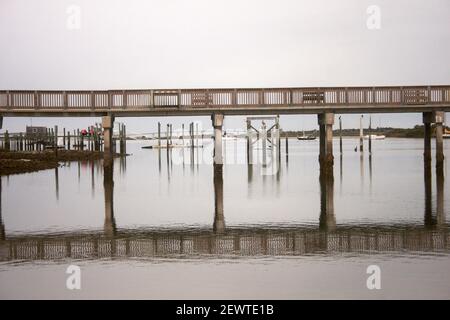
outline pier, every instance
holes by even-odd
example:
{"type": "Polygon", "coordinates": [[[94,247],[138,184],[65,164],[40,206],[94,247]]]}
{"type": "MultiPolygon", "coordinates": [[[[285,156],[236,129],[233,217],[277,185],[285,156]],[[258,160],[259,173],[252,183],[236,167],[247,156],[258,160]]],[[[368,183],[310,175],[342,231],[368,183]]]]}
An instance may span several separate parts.
{"type": "MultiPolygon", "coordinates": [[[[120,124],[119,138],[114,140],[113,132],[116,117],[171,116],[210,116],[213,129],[213,159],[215,202],[214,221],[212,225],[212,234],[206,234],[206,241],[213,249],[230,242],[233,246],[226,245],[230,252],[240,252],[242,232],[230,231],[226,228],[223,192],[223,168],[225,151],[222,139],[224,132],[223,127],[225,117],[235,115],[259,115],[247,118],[247,146],[248,180],[251,181],[253,174],[253,140],[251,130],[255,131],[263,147],[263,166],[266,165],[266,144],[270,143],[273,158],[280,162],[281,150],[279,114],[317,114],[319,133],[320,192],[321,206],[318,231],[291,230],[280,233],[282,241],[292,253],[298,251],[297,237],[306,237],[311,234],[319,240],[325,235],[325,244],[316,248],[316,243],[309,249],[306,241],[301,245],[308,252],[330,247],[330,243],[339,242],[338,251],[351,250],[352,246],[340,247],[358,238],[358,247],[365,247],[370,239],[378,238],[377,233],[371,232],[355,235],[339,231],[334,213],[334,180],[333,129],[336,114],[388,112],[392,113],[419,112],[423,114],[424,132],[424,178],[427,203],[423,228],[438,225],[445,221],[443,210],[443,173],[444,159],[443,140],[445,111],[450,111],[450,86],[423,86],[415,87],[304,88],[250,89],[111,90],[105,91],[0,91],[0,124],[4,117],[43,116],[101,116],[102,120],[93,139],[94,150],[103,146],[104,158],[105,220],[104,233],[108,238],[110,248],[118,242],[113,201],[113,166],[114,160],[111,156],[115,149],[116,140],[120,142],[121,154],[126,152],[126,125],[120,124]],[[431,207],[431,125],[435,127],[438,218],[431,218],[427,208],[431,207]],[[251,120],[262,121],[261,131],[252,126],[251,120]],[[265,121],[275,121],[273,126],[267,129],[265,121]],[[274,127],[278,131],[268,138],[268,134],[274,127]],[[223,235],[223,241],[216,235],[223,235]]],[[[29,252],[42,252],[38,256],[47,256],[45,247],[65,247],[65,256],[72,253],[66,248],[73,248],[75,239],[81,237],[88,247],[99,248],[101,237],[94,233],[86,238],[79,236],[70,237],[62,241],[52,238],[36,238],[28,247],[29,252]]],[[[173,231],[178,234],[175,240],[170,240],[170,247],[177,247],[178,253],[183,253],[186,247],[194,246],[197,238],[204,240],[204,234],[184,236],[182,232],[173,231]]],[[[19,258],[18,249],[23,243],[19,238],[14,238],[2,243],[2,255],[10,259],[19,258]]],[[[389,248],[401,249],[408,245],[408,234],[398,235],[394,232],[388,232],[389,248]],[[397,236],[404,240],[398,243],[397,236]]],[[[265,249],[270,248],[272,232],[253,230],[250,234],[251,241],[263,242],[265,249]]],[[[58,127],[46,135],[44,141],[58,151],[58,127]]],[[[191,144],[191,163],[193,166],[194,138],[200,135],[191,122],[187,138],[191,144]]],[[[168,123],[166,134],[167,162],[171,162],[172,125],[168,123]]],[[[158,136],[156,148],[159,153],[159,164],[161,168],[161,124],[158,122],[158,136]]],[[[23,151],[23,136],[19,135],[13,139],[17,150],[23,151]]],[[[11,137],[7,132],[3,138],[3,147],[11,150],[11,137]]],[[[157,242],[161,235],[149,234],[149,241],[154,248],[158,248],[157,242]]],[[[8,239],[4,231],[4,225],[0,218],[0,233],[4,241],[8,239]]],[[[70,146],[70,133],[66,134],[64,129],[63,148],[66,143],[70,146]]],[[[369,140],[369,165],[372,165],[372,148],[369,140]]],[[[442,237],[443,247],[447,246],[448,235],[438,235],[442,237]]],[[[287,166],[289,148],[286,135],[285,148],[287,166]]],[[[126,239],[125,246],[127,252],[134,246],[126,239]]],[[[341,176],[342,172],[342,137],[340,142],[341,176]]],[[[83,137],[77,132],[72,138],[80,139],[83,145],[83,137]]],[[[185,139],[184,124],[181,139],[185,139]]],[[[361,169],[363,148],[361,139],[361,169]]],[[[341,117],[338,128],[342,128],[341,117]]],[[[419,247],[429,245],[420,243],[419,247]]]]}
{"type": "MultiPolygon", "coordinates": [[[[425,128],[424,157],[430,160],[430,126],[433,122],[436,127],[436,167],[442,166],[443,158],[443,132],[444,113],[450,111],[450,85],[437,86],[341,87],[287,88],[221,88],[199,89],[168,89],[84,91],[20,91],[8,90],[0,91],[0,123],[3,123],[3,117],[31,116],[88,117],[101,116],[104,138],[104,149],[106,153],[112,152],[112,129],[116,117],[173,116],[211,116],[215,140],[214,163],[223,163],[221,136],[224,117],[230,115],[266,115],[295,114],[317,114],[320,136],[319,160],[326,165],[333,165],[332,137],[335,114],[364,113],[423,113],[423,120],[425,128]]],[[[191,137],[194,129],[190,127],[191,137]]]]}

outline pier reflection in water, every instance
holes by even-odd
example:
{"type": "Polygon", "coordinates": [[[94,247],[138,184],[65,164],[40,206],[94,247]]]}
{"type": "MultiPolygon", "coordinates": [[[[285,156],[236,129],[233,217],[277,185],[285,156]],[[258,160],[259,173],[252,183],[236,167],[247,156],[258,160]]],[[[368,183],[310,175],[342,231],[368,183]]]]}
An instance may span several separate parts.
{"type": "Polygon", "coordinates": [[[113,159],[109,158],[105,158],[103,162],[104,189],[105,205],[105,214],[104,231],[105,235],[109,237],[113,237],[116,233],[116,226],[114,214],[114,163],[113,159]]]}
{"type": "MultiPolygon", "coordinates": [[[[106,158],[101,162],[90,163],[91,187],[94,191],[95,168],[102,164],[103,170],[104,214],[104,226],[103,231],[85,229],[78,231],[74,229],[63,232],[30,234],[22,233],[6,234],[0,203],[0,261],[10,261],[84,259],[90,260],[110,257],[133,258],[152,258],[161,257],[184,258],[211,258],[265,256],[333,255],[343,253],[361,254],[384,253],[445,253],[449,251],[450,237],[446,223],[444,200],[444,177],[442,168],[436,171],[436,196],[433,202],[432,169],[431,163],[424,162],[425,213],[422,225],[413,220],[386,224],[380,223],[350,223],[336,224],[334,169],[321,168],[319,172],[320,200],[320,210],[317,224],[304,224],[294,223],[288,224],[236,225],[226,226],[226,211],[224,207],[224,166],[217,164],[213,165],[214,214],[211,213],[211,227],[204,226],[183,228],[174,226],[161,228],[155,227],[121,228],[116,226],[114,210],[114,163],[119,163],[119,174],[125,174],[125,158],[116,159],[106,158]]],[[[279,187],[281,171],[287,175],[287,162],[274,177],[262,177],[264,185],[269,180],[279,187]]],[[[255,183],[252,172],[259,172],[258,165],[247,164],[248,185],[255,183]]],[[[167,176],[170,177],[173,166],[171,151],[166,154],[167,176]]],[[[344,157],[340,156],[339,161],[340,188],[342,189],[344,157]]],[[[56,198],[60,197],[58,168],[55,172],[56,198]]],[[[364,157],[358,155],[360,166],[360,178],[362,184],[364,179],[363,161],[364,157]]],[[[372,185],[372,156],[368,156],[370,185],[372,185]]],[[[163,168],[157,167],[160,174],[163,168]]],[[[192,154],[191,159],[197,158],[192,154]]]]}

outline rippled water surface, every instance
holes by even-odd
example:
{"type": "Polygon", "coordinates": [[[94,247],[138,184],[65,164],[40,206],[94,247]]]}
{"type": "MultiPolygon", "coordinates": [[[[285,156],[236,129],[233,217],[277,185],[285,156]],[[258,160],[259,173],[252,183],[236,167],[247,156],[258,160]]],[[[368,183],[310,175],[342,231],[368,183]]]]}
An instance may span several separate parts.
{"type": "MultiPolygon", "coordinates": [[[[262,165],[262,151],[256,146],[253,155],[255,165],[246,165],[246,140],[225,140],[225,163],[222,169],[212,166],[212,143],[205,140],[201,149],[174,148],[171,152],[140,148],[153,142],[128,142],[129,157],[115,159],[112,165],[103,161],[67,163],[58,169],[1,178],[1,215],[2,231],[0,243],[0,298],[288,298],[450,298],[450,239],[447,216],[450,209],[447,159],[442,173],[436,173],[433,164],[428,171],[423,164],[423,141],[419,139],[390,139],[373,141],[373,155],[353,152],[358,140],[344,138],[344,154],[340,157],[337,139],[335,143],[334,175],[320,176],[318,157],[318,141],[289,140],[289,155],[286,156],[283,139],[281,154],[269,150],[266,167],[262,165]],[[66,290],[66,269],[71,264],[80,265],[82,273],[82,290],[66,290]],[[377,265],[381,268],[382,290],[367,290],[368,265],[377,265]]],[[[450,145],[445,141],[445,153],[448,160],[450,145]]]]}

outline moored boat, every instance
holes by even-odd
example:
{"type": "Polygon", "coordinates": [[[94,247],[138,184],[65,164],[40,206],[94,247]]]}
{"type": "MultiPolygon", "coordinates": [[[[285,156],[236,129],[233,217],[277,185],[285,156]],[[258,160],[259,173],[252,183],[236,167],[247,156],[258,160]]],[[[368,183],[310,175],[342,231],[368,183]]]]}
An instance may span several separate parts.
{"type": "MultiPolygon", "coordinates": [[[[370,135],[370,138],[373,140],[384,140],[386,137],[383,135],[377,135],[374,134],[370,135]]],[[[364,139],[368,140],[369,139],[369,135],[365,135],[364,138],[364,139]]]]}
{"type": "Polygon", "coordinates": [[[297,139],[300,140],[315,140],[316,138],[316,136],[314,135],[305,135],[304,131],[303,130],[302,136],[297,136],[297,139]]]}

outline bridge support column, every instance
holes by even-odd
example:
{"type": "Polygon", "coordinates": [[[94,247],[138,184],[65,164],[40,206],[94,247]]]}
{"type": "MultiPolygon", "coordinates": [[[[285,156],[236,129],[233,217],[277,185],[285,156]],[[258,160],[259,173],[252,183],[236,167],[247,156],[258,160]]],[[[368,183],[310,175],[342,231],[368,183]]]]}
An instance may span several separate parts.
{"type": "Polygon", "coordinates": [[[424,158],[425,166],[429,165],[431,162],[431,125],[434,121],[434,114],[431,112],[425,112],[423,113],[424,133],[424,158]]]}
{"type": "Polygon", "coordinates": [[[223,164],[222,138],[222,130],[224,117],[223,114],[213,114],[212,117],[212,122],[214,129],[214,164],[223,164]]]}
{"type": "Polygon", "coordinates": [[[113,150],[112,141],[112,134],[114,121],[114,117],[112,116],[105,116],[103,117],[102,118],[102,126],[104,130],[104,155],[108,155],[112,154],[113,150]]]}
{"type": "Polygon", "coordinates": [[[435,114],[435,128],[436,150],[436,168],[438,169],[442,169],[443,167],[444,154],[443,149],[443,129],[444,117],[445,115],[443,111],[436,111],[435,114]]]}
{"type": "Polygon", "coordinates": [[[320,147],[319,162],[327,166],[332,166],[334,161],[333,152],[333,131],[334,117],[334,113],[324,113],[318,115],[318,120],[320,136],[320,147]]]}
{"type": "Polygon", "coordinates": [[[2,129],[3,123],[3,116],[0,116],[0,129],[2,129]]]}

